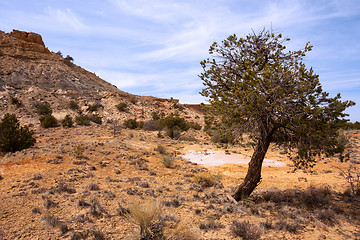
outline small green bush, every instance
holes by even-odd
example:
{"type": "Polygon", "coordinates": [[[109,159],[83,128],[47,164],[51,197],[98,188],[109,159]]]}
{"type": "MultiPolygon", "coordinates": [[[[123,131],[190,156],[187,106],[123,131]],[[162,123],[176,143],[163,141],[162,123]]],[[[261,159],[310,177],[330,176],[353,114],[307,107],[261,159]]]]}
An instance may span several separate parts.
{"type": "Polygon", "coordinates": [[[160,118],[159,114],[157,113],[159,112],[154,111],[150,114],[152,115],[152,119],[155,121],[159,120],[160,118]]]}
{"type": "Polygon", "coordinates": [[[101,117],[97,114],[93,114],[89,116],[89,119],[93,122],[98,124],[102,124],[102,117],[101,117]]]}
{"type": "Polygon", "coordinates": [[[70,115],[66,115],[64,119],[62,121],[62,126],[65,127],[72,127],[73,125],[72,117],[70,115]]]}
{"type": "Polygon", "coordinates": [[[180,137],[180,131],[186,131],[189,129],[189,125],[187,121],[183,118],[176,116],[175,116],[171,114],[164,118],[159,121],[159,126],[165,129],[166,129],[166,134],[171,138],[176,139],[180,137]]]}
{"type": "Polygon", "coordinates": [[[139,125],[139,123],[135,120],[137,119],[127,119],[126,121],[125,119],[124,126],[127,128],[132,129],[136,129],[139,125]]]}
{"type": "Polygon", "coordinates": [[[10,102],[13,106],[14,105],[18,106],[18,107],[22,105],[20,100],[19,99],[15,97],[11,97],[10,102]]]}
{"type": "Polygon", "coordinates": [[[76,124],[79,125],[89,126],[90,124],[90,120],[88,116],[84,115],[80,115],[76,117],[75,120],[76,124]]]}
{"type": "Polygon", "coordinates": [[[46,115],[51,115],[52,113],[51,107],[49,103],[38,103],[34,106],[36,106],[37,112],[39,114],[43,116],[46,115]]]}
{"type": "Polygon", "coordinates": [[[78,104],[75,100],[71,100],[69,104],[69,106],[71,110],[75,110],[79,109],[79,105],[78,104]]]}
{"type": "Polygon", "coordinates": [[[92,104],[94,105],[89,105],[87,108],[88,111],[92,112],[97,111],[100,107],[100,105],[98,104],[92,104]]]}
{"type": "Polygon", "coordinates": [[[127,111],[128,106],[127,103],[123,102],[122,102],[118,104],[117,103],[116,108],[119,110],[117,111],[123,112],[127,111]]]}
{"type": "Polygon", "coordinates": [[[43,116],[39,119],[41,124],[41,127],[46,128],[56,127],[58,124],[57,120],[56,119],[53,115],[45,115],[43,116]]]}
{"type": "Polygon", "coordinates": [[[0,150],[3,152],[14,152],[29,148],[35,144],[36,140],[33,136],[33,131],[29,130],[28,126],[20,127],[19,121],[17,119],[15,114],[11,114],[7,113],[2,119],[0,123],[0,150]]]}

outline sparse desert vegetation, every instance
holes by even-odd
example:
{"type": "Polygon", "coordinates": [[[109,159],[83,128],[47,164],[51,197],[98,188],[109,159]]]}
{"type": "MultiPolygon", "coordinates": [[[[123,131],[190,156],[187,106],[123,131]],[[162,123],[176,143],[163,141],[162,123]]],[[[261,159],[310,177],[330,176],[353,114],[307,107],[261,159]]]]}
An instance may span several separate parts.
{"type": "MultiPolygon", "coordinates": [[[[355,124],[345,124],[341,131],[347,138],[337,139],[346,145],[349,159],[340,157],[342,148],[330,154],[320,154],[316,164],[310,168],[300,167],[288,157],[289,153],[273,142],[269,142],[263,157],[281,162],[281,166],[272,165],[262,166],[261,177],[251,194],[242,197],[240,201],[234,198],[234,193],[247,176],[248,164],[226,164],[219,166],[207,166],[186,160],[182,156],[191,151],[200,152],[205,155],[217,150],[227,155],[241,154],[249,158],[253,155],[255,145],[247,131],[243,137],[244,142],[236,142],[234,135],[225,130],[219,132],[205,120],[202,108],[193,109],[180,104],[178,100],[136,96],[121,91],[89,72],[69,62],[65,63],[59,53],[52,53],[41,44],[38,35],[15,33],[11,36],[0,32],[0,51],[7,51],[7,55],[0,58],[4,73],[10,73],[2,76],[10,87],[0,86],[1,91],[0,156],[0,239],[157,239],[161,240],[230,239],[360,239],[360,201],[359,196],[360,132],[355,124]],[[33,72],[44,73],[49,79],[33,81],[31,88],[13,76],[20,72],[31,77],[33,72]],[[25,46],[33,51],[12,51],[10,47],[25,46]],[[61,120],[63,127],[55,127],[54,119],[61,120]],[[28,63],[37,58],[41,59],[41,65],[28,63]],[[30,44],[24,37],[32,36],[30,44]],[[27,56],[18,58],[19,52],[27,56]]],[[[278,141],[290,140],[276,135],[278,141]]],[[[309,133],[301,128],[302,137],[309,133]]],[[[220,127],[228,126],[225,121],[220,127]]]]}

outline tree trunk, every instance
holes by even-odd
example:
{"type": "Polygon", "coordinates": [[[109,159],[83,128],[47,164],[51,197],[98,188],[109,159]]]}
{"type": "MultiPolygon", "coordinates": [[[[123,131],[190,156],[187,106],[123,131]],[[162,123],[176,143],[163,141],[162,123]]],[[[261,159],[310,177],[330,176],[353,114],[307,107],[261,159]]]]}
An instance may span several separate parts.
{"type": "Polygon", "coordinates": [[[248,171],[246,176],[244,180],[238,187],[236,191],[233,195],[233,197],[236,201],[240,201],[247,198],[253,191],[257,187],[261,180],[261,170],[263,161],[271,141],[272,133],[264,133],[263,131],[262,135],[258,141],[257,145],[249,163],[248,171]]]}

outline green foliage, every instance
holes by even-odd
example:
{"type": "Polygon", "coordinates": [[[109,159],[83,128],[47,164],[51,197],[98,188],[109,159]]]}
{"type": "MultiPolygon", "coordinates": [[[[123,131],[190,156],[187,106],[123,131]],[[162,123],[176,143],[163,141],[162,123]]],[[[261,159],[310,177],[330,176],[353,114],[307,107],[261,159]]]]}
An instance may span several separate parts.
{"type": "Polygon", "coordinates": [[[71,62],[75,61],[74,60],[73,57],[72,57],[69,55],[68,55],[64,58],[70,61],[71,62]]]}
{"type": "Polygon", "coordinates": [[[195,130],[201,130],[202,128],[202,127],[199,123],[195,123],[191,122],[190,124],[189,122],[189,127],[195,130]]]}
{"type": "Polygon", "coordinates": [[[184,109],[184,108],[181,104],[177,103],[174,103],[172,106],[172,108],[177,109],[180,111],[183,111],[184,109]]]}
{"type": "Polygon", "coordinates": [[[97,111],[100,107],[100,105],[98,104],[94,104],[92,105],[88,105],[87,110],[91,112],[97,111]]]}
{"type": "Polygon", "coordinates": [[[39,120],[40,120],[41,127],[46,128],[56,127],[58,124],[57,120],[56,119],[53,115],[46,115],[42,116],[39,120]]]}
{"type": "Polygon", "coordinates": [[[137,119],[128,119],[124,121],[124,125],[125,127],[130,129],[134,129],[138,128],[139,124],[136,120],[137,119]]]}
{"type": "Polygon", "coordinates": [[[20,105],[21,107],[21,102],[18,98],[14,97],[11,97],[10,99],[10,103],[13,105],[15,105],[19,107],[20,105]]]}
{"type": "Polygon", "coordinates": [[[201,94],[209,99],[210,105],[207,109],[207,114],[215,117],[211,119],[211,126],[215,129],[221,128],[236,138],[240,138],[242,133],[246,133],[258,143],[259,150],[262,144],[267,150],[268,143],[273,142],[288,149],[297,149],[297,158],[293,158],[296,167],[312,167],[315,163],[315,157],[323,153],[331,156],[337,153],[343,154],[344,148],[339,141],[339,130],[346,122],[344,110],[356,103],[349,101],[340,102],[340,94],[331,99],[328,93],[324,92],[319,81],[319,76],[315,74],[312,68],[308,69],[302,61],[306,53],[311,50],[312,46],[306,44],[304,49],[296,51],[286,51],[285,44],[291,39],[283,38],[281,34],[276,35],[271,32],[263,30],[259,33],[250,34],[244,38],[238,38],[235,34],[230,36],[221,43],[214,42],[208,51],[216,58],[205,60],[201,62],[204,71],[200,76],[205,86],[201,94]]]}
{"type": "Polygon", "coordinates": [[[156,121],[160,120],[160,116],[158,112],[154,111],[150,114],[152,115],[152,119],[155,121],[156,121]]]}
{"type": "Polygon", "coordinates": [[[70,109],[75,110],[79,109],[78,103],[74,100],[71,100],[69,104],[70,108],[70,109]]]}
{"type": "Polygon", "coordinates": [[[78,115],[80,116],[76,116],[75,121],[77,125],[81,125],[88,126],[90,125],[90,120],[88,116],[84,115],[78,115]]]}
{"type": "Polygon", "coordinates": [[[17,119],[15,114],[11,114],[7,113],[2,119],[0,125],[0,150],[3,152],[14,152],[28,148],[34,145],[36,141],[33,135],[33,131],[29,130],[28,126],[21,127],[17,119]]]}
{"type": "Polygon", "coordinates": [[[89,119],[93,122],[98,124],[102,124],[102,117],[101,117],[97,114],[93,114],[89,116],[89,119]]]}
{"type": "Polygon", "coordinates": [[[36,110],[37,108],[37,113],[43,116],[46,115],[51,115],[52,113],[51,107],[49,103],[37,103],[36,105],[35,103],[36,110]]]}
{"type": "Polygon", "coordinates": [[[349,129],[358,130],[360,129],[360,122],[357,121],[353,123],[351,122],[346,123],[345,128],[345,129],[349,129]]]}
{"type": "Polygon", "coordinates": [[[59,51],[55,53],[57,54],[62,57],[63,57],[63,55],[61,51],[59,51]]]}
{"type": "Polygon", "coordinates": [[[122,102],[118,104],[117,103],[116,108],[119,110],[117,111],[123,112],[127,111],[128,106],[127,103],[123,102],[122,102]]]}
{"type": "Polygon", "coordinates": [[[66,115],[64,119],[62,121],[62,123],[61,121],[63,127],[69,127],[69,128],[73,126],[73,124],[72,117],[70,115],[66,115]]]}
{"type": "Polygon", "coordinates": [[[74,154],[76,158],[80,159],[85,157],[84,154],[85,148],[83,144],[79,144],[75,146],[74,149],[74,154]]]}
{"type": "Polygon", "coordinates": [[[189,125],[187,121],[181,117],[175,116],[171,114],[164,118],[159,121],[159,126],[165,129],[166,130],[166,134],[171,138],[176,139],[180,137],[180,131],[186,131],[189,129],[189,125]]]}

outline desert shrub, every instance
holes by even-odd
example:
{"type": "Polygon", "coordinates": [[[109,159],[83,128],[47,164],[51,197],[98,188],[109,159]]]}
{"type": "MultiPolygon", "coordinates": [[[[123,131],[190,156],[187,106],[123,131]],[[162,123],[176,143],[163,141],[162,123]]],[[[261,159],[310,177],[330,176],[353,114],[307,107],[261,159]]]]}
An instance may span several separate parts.
{"type": "Polygon", "coordinates": [[[59,225],[61,223],[58,217],[53,216],[55,215],[50,215],[49,214],[45,215],[43,219],[46,223],[48,226],[55,227],[59,225]]]}
{"type": "Polygon", "coordinates": [[[134,95],[130,95],[128,98],[129,100],[132,104],[136,104],[137,102],[137,100],[135,96],[134,95]]]}
{"type": "Polygon", "coordinates": [[[159,112],[153,111],[151,114],[153,120],[156,121],[160,120],[160,115],[157,113],[159,112]]]}
{"type": "Polygon", "coordinates": [[[10,98],[10,102],[12,105],[16,105],[18,107],[22,105],[21,101],[17,98],[16,97],[12,97],[10,98]]]}
{"type": "Polygon", "coordinates": [[[150,121],[145,121],[142,128],[144,129],[142,130],[153,131],[157,131],[161,130],[161,129],[157,121],[153,120],[148,120],[150,121]]]}
{"type": "Polygon", "coordinates": [[[134,129],[138,128],[139,124],[136,120],[137,119],[127,119],[126,121],[125,119],[124,125],[125,127],[130,129],[134,129]]]}
{"type": "Polygon", "coordinates": [[[300,196],[300,201],[310,208],[321,207],[328,205],[331,199],[331,192],[329,188],[327,187],[322,187],[318,188],[311,186],[304,190],[300,196]]]}
{"type": "Polygon", "coordinates": [[[33,135],[33,131],[29,130],[28,126],[21,127],[19,122],[15,114],[11,114],[7,113],[2,119],[0,123],[0,151],[5,152],[14,152],[25,149],[29,148],[34,145],[36,141],[33,135]]]}
{"type": "Polygon", "coordinates": [[[93,122],[98,124],[102,124],[102,117],[101,117],[97,114],[93,114],[89,116],[89,119],[93,122]]]}
{"type": "Polygon", "coordinates": [[[271,202],[278,203],[289,203],[293,205],[301,206],[305,206],[309,208],[321,207],[325,206],[329,204],[332,197],[332,192],[327,186],[318,188],[311,186],[304,190],[288,189],[282,191],[276,188],[266,190],[261,193],[258,199],[260,199],[271,202]]]}
{"type": "Polygon", "coordinates": [[[221,228],[224,228],[225,226],[221,224],[216,222],[215,220],[210,218],[210,220],[209,218],[206,222],[200,223],[200,224],[199,228],[203,230],[211,230],[209,229],[213,230],[221,228]]]}
{"type": "Polygon", "coordinates": [[[323,210],[319,210],[316,214],[316,218],[322,222],[333,227],[336,222],[336,213],[331,209],[321,209],[323,210]]]}
{"type": "Polygon", "coordinates": [[[127,111],[128,106],[127,103],[123,102],[122,102],[118,104],[117,103],[116,108],[119,110],[117,111],[123,112],[127,111]]]}
{"type": "Polygon", "coordinates": [[[75,157],[79,159],[84,158],[84,154],[85,148],[83,144],[79,144],[75,146],[73,151],[75,156],[75,157]]]}
{"type": "Polygon", "coordinates": [[[52,113],[51,107],[49,103],[38,103],[36,104],[35,105],[36,109],[38,114],[43,115],[51,115],[52,113]]]}
{"type": "Polygon", "coordinates": [[[73,57],[72,57],[69,55],[68,55],[64,58],[70,61],[71,62],[75,61],[74,60],[73,57]]]}
{"type": "Polygon", "coordinates": [[[242,239],[247,240],[255,240],[260,238],[262,233],[263,233],[263,229],[259,226],[255,224],[253,224],[248,221],[242,221],[240,222],[235,220],[231,226],[231,230],[234,235],[238,237],[242,237],[242,239]]]}
{"type": "Polygon", "coordinates": [[[165,129],[166,129],[166,134],[171,138],[176,139],[180,137],[180,131],[186,131],[189,129],[189,125],[187,121],[183,118],[176,116],[175,116],[171,114],[164,118],[159,121],[159,126],[165,129]]]}
{"type": "Polygon", "coordinates": [[[91,112],[97,111],[100,107],[100,105],[95,103],[96,104],[90,105],[88,105],[87,110],[91,112]]]}
{"type": "Polygon", "coordinates": [[[78,115],[80,116],[76,116],[75,121],[77,125],[82,125],[89,126],[90,124],[90,120],[88,116],[84,115],[78,115]]]}
{"type": "Polygon", "coordinates": [[[197,142],[198,141],[195,137],[189,136],[182,136],[178,139],[184,141],[188,141],[197,142]]]}
{"type": "Polygon", "coordinates": [[[63,127],[72,127],[73,125],[72,117],[70,115],[66,115],[64,119],[62,121],[62,123],[61,121],[63,127]]]}
{"type": "Polygon", "coordinates": [[[70,109],[75,110],[79,109],[79,105],[78,104],[75,100],[71,100],[69,103],[69,105],[70,109]]]}
{"type": "Polygon", "coordinates": [[[40,120],[41,127],[46,128],[56,127],[58,124],[57,120],[56,119],[53,115],[46,115],[42,116],[39,120],[40,120]]]}
{"type": "Polygon", "coordinates": [[[90,199],[90,214],[91,214],[96,217],[98,217],[102,216],[102,214],[106,212],[106,211],[101,204],[98,198],[97,198],[93,196],[90,199]]]}
{"type": "Polygon", "coordinates": [[[164,229],[164,221],[160,218],[160,214],[162,211],[160,204],[154,200],[149,200],[142,203],[136,204],[132,206],[128,209],[129,213],[127,217],[129,221],[137,225],[140,229],[139,239],[154,239],[152,240],[159,239],[157,240],[164,239],[163,231],[164,229]]]}
{"type": "Polygon", "coordinates": [[[175,103],[171,106],[175,109],[179,109],[177,110],[182,111],[184,110],[184,108],[181,104],[177,103],[175,103]]]}
{"type": "Polygon", "coordinates": [[[180,130],[176,129],[172,129],[166,128],[165,130],[166,136],[167,136],[173,139],[179,139],[181,135],[181,134],[180,130]]]}
{"type": "Polygon", "coordinates": [[[163,165],[167,168],[171,168],[175,166],[174,165],[175,160],[173,156],[169,155],[163,155],[162,160],[163,165]]]}
{"type": "Polygon", "coordinates": [[[201,173],[200,173],[194,176],[194,182],[202,186],[203,187],[211,187],[218,183],[219,183],[220,180],[222,176],[219,174],[201,173]]]}
{"type": "Polygon", "coordinates": [[[161,145],[158,145],[155,149],[155,151],[157,151],[161,154],[166,154],[167,150],[165,149],[167,148],[161,145]]]}
{"type": "Polygon", "coordinates": [[[348,185],[348,188],[346,192],[348,192],[347,196],[348,195],[352,197],[360,197],[360,172],[358,168],[354,166],[350,166],[346,171],[342,170],[339,168],[341,172],[340,174],[346,181],[348,185]]]}
{"type": "Polygon", "coordinates": [[[199,123],[195,123],[191,122],[193,123],[189,123],[189,127],[194,129],[197,130],[201,130],[202,128],[202,127],[199,123]]]}

